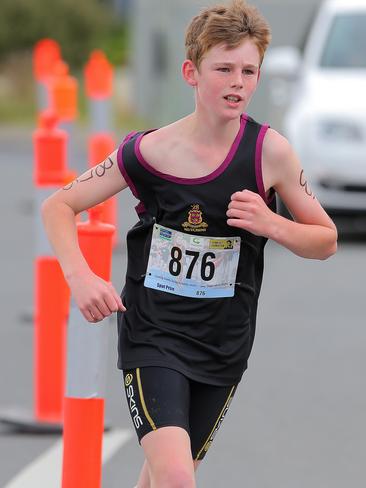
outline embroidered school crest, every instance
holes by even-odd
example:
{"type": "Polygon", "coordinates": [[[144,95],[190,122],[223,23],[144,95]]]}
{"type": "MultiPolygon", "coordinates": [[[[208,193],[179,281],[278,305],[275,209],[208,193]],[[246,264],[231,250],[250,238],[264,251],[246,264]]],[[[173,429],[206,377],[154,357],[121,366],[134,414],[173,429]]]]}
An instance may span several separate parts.
{"type": "Polygon", "coordinates": [[[192,205],[192,209],[188,212],[188,220],[189,224],[194,225],[198,225],[202,223],[203,221],[202,215],[202,211],[199,209],[199,205],[192,205]]]}
{"type": "Polygon", "coordinates": [[[203,221],[203,216],[199,204],[193,204],[188,212],[188,216],[187,221],[181,224],[184,229],[184,231],[189,232],[204,232],[207,230],[208,224],[203,221]]]}

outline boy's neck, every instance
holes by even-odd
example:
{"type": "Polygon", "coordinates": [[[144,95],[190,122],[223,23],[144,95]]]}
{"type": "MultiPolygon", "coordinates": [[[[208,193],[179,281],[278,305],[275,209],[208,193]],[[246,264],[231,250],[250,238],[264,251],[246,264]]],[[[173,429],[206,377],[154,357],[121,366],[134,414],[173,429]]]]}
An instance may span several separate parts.
{"type": "Polygon", "coordinates": [[[203,142],[207,144],[218,145],[225,144],[233,141],[239,130],[241,121],[239,118],[223,122],[206,116],[196,111],[189,115],[184,119],[186,127],[187,133],[192,140],[196,140],[202,143],[203,142]]]}

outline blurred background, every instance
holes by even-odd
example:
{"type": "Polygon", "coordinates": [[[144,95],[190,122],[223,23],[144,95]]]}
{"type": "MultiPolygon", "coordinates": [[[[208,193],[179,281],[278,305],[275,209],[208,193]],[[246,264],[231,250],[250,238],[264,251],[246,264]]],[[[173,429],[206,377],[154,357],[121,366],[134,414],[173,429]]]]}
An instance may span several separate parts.
{"type": "MultiPolygon", "coordinates": [[[[193,106],[193,96],[180,77],[180,67],[184,57],[184,34],[186,25],[199,8],[216,2],[193,0],[182,1],[176,0],[81,0],[76,4],[71,0],[54,0],[51,8],[47,0],[3,0],[0,30],[0,123],[33,123],[36,112],[32,66],[32,51],[36,42],[43,38],[52,38],[60,44],[64,60],[70,64],[73,74],[81,80],[82,70],[91,51],[96,48],[103,49],[117,70],[115,92],[115,113],[117,126],[127,125],[136,114],[146,119],[145,123],[164,124],[190,112],[193,106]]],[[[270,22],[274,33],[272,46],[292,45],[302,49],[307,32],[319,4],[319,0],[304,1],[264,0],[255,3],[270,22]]],[[[267,84],[265,78],[259,89],[258,95],[253,102],[251,110],[258,119],[269,119],[267,84]]],[[[81,89],[80,98],[81,120],[85,119],[85,100],[81,89]]]]}
{"type": "MultiPolygon", "coordinates": [[[[303,260],[269,242],[256,341],[250,365],[215,443],[198,475],[198,486],[216,488],[227,486],[265,488],[327,488],[362,487],[366,478],[364,455],[366,451],[366,398],[363,373],[366,368],[364,295],[366,270],[366,95],[366,0],[260,0],[253,2],[271,24],[273,39],[264,62],[260,85],[247,111],[252,117],[271,126],[289,138],[300,158],[315,194],[334,219],[340,232],[338,255],[325,262],[303,260]]],[[[193,108],[193,95],[181,78],[180,69],[184,56],[184,33],[186,25],[201,7],[219,2],[203,0],[2,0],[0,22],[0,164],[2,179],[0,202],[2,224],[0,263],[2,277],[0,301],[2,310],[0,333],[0,420],[4,409],[32,408],[34,396],[33,362],[34,261],[37,226],[37,199],[34,178],[32,136],[46,103],[34,71],[34,47],[39,40],[49,37],[58,43],[63,58],[77,84],[77,109],[70,123],[64,124],[71,136],[68,157],[69,168],[79,173],[90,163],[89,139],[102,115],[116,146],[128,131],[163,125],[189,113],[193,108]],[[113,89],[106,107],[92,101],[86,90],[85,69],[93,50],[102,50],[113,70],[113,89]]],[[[60,439],[59,435],[26,433],[0,423],[0,487],[8,488],[58,487],[60,465],[45,457],[60,439]]],[[[103,488],[133,488],[143,457],[134,437],[116,365],[116,326],[113,318],[104,325],[109,330],[108,377],[106,395],[106,417],[113,429],[122,429],[132,437],[103,464],[103,488]]],[[[125,235],[136,220],[134,199],[127,190],[118,197],[116,222],[118,237],[113,253],[112,280],[118,290],[122,289],[126,262],[125,235]]],[[[279,201],[280,212],[287,213],[279,201]]]]}

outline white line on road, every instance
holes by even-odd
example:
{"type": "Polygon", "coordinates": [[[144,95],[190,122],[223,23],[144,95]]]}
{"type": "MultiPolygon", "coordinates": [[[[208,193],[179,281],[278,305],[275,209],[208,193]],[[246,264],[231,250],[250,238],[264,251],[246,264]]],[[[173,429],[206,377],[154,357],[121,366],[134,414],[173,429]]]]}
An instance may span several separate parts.
{"type": "MultiPolygon", "coordinates": [[[[27,466],[10,481],[4,488],[37,488],[41,487],[54,488],[60,488],[61,484],[62,460],[62,456],[63,444],[61,439],[44,453],[27,466]]],[[[120,429],[108,432],[104,434],[103,441],[103,446],[102,461],[104,465],[132,436],[132,431],[120,429]]]]}

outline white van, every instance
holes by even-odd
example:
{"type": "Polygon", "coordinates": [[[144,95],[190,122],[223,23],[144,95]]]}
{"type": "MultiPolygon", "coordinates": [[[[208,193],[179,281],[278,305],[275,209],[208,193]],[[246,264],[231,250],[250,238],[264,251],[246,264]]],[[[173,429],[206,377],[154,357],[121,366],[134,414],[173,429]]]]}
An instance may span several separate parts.
{"type": "Polygon", "coordinates": [[[280,95],[291,98],[283,120],[283,130],[299,156],[316,196],[327,211],[332,214],[346,214],[366,213],[366,0],[327,0],[321,6],[307,38],[303,56],[295,48],[287,47],[274,48],[268,52],[265,68],[268,74],[278,80],[281,76],[287,81],[287,85],[278,85],[272,94],[273,101],[278,104],[282,103],[280,95]],[[286,86],[292,90],[278,90],[278,86],[286,86]]]}

